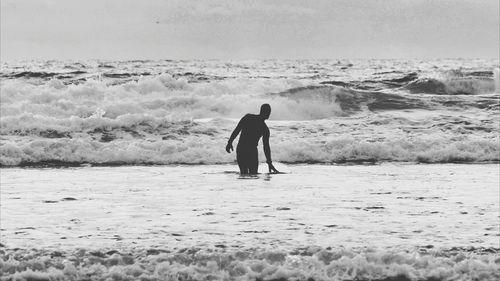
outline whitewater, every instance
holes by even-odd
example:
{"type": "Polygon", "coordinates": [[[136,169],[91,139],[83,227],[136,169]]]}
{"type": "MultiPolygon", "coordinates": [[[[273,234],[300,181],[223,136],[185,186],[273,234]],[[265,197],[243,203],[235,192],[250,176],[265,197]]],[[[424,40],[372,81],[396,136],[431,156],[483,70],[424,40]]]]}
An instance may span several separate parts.
{"type": "Polygon", "coordinates": [[[241,61],[202,60],[70,61],[33,61],[1,62],[0,80],[0,280],[282,280],[368,280],[375,281],[500,280],[499,168],[500,156],[500,61],[495,59],[375,60],[263,60],[241,61]],[[239,176],[234,154],[225,152],[226,143],[238,120],[247,113],[257,113],[262,103],[269,103],[273,109],[268,123],[273,160],[277,169],[287,174],[268,174],[261,146],[259,175],[239,176]]]}
{"type": "Polygon", "coordinates": [[[3,63],[1,74],[1,111],[0,132],[2,140],[0,150],[1,166],[66,165],[182,164],[217,164],[234,162],[234,157],[225,153],[224,148],[231,131],[245,113],[257,113],[262,102],[272,104],[272,114],[268,123],[276,161],[288,163],[331,163],[392,161],[438,163],[461,162],[495,162],[499,160],[499,81],[498,60],[457,60],[411,61],[386,60],[334,61],[282,61],[271,60],[234,62],[214,61],[190,61],[64,62],[56,61],[3,63]]]}

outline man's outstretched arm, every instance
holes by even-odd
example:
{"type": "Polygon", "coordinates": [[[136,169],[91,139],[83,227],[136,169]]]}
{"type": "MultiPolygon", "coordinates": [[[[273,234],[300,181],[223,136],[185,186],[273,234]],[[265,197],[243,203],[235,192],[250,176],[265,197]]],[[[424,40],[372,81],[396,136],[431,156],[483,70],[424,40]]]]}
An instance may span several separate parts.
{"type": "Polygon", "coordinates": [[[243,117],[239,122],[237,126],[232,133],[230,137],[226,146],[226,150],[229,154],[233,149],[232,143],[237,136],[240,132],[242,129],[242,124],[245,117],[243,117]]]}
{"type": "Polygon", "coordinates": [[[279,171],[273,166],[272,161],[271,155],[271,151],[269,143],[270,134],[268,129],[266,127],[266,129],[263,135],[263,142],[264,152],[266,157],[266,161],[268,165],[269,171],[269,173],[279,173],[279,171]]]}

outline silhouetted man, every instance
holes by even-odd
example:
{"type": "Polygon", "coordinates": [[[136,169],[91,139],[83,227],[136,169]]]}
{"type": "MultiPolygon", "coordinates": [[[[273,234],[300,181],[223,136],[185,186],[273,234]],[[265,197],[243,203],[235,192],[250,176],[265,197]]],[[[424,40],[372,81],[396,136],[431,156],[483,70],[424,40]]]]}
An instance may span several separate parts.
{"type": "Polygon", "coordinates": [[[235,129],[232,133],[225,150],[229,153],[233,150],[232,142],[241,131],[241,133],[236,151],[237,155],[237,160],[241,174],[257,174],[258,168],[258,153],[257,146],[260,138],[263,137],[263,143],[264,151],[269,169],[269,172],[279,173],[272,164],[269,142],[270,133],[265,121],[265,120],[269,118],[271,112],[271,108],[269,104],[263,104],[260,109],[260,115],[247,114],[242,118],[235,129]]]}

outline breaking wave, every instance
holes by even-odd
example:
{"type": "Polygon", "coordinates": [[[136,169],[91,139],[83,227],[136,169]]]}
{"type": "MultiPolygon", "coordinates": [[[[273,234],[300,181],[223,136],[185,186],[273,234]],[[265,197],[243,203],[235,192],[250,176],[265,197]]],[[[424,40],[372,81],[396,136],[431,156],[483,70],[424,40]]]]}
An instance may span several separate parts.
{"type": "MultiPolygon", "coordinates": [[[[336,249],[315,247],[301,248],[292,251],[249,249],[199,248],[194,247],[175,250],[153,248],[149,249],[116,250],[112,249],[102,250],[80,249],[69,251],[14,249],[3,249],[0,255],[0,270],[4,280],[180,280],[306,280],[310,281],[331,280],[381,280],[417,281],[425,280],[434,281],[455,280],[459,281],[474,280],[492,281],[500,279],[500,263],[497,249],[476,249],[454,248],[441,250],[422,248],[405,251],[368,249],[358,250],[340,248],[336,249]]],[[[219,247],[227,247],[224,245],[215,245],[219,247]]]]}
{"type": "Polygon", "coordinates": [[[463,95],[486,94],[495,92],[495,87],[494,80],[490,78],[481,79],[479,78],[458,78],[441,81],[437,79],[426,78],[424,79],[419,79],[411,82],[404,87],[412,93],[423,93],[427,94],[450,95],[463,95]]]}
{"type": "MultiPolygon", "coordinates": [[[[393,70],[371,74],[368,79],[326,81],[297,78],[294,73],[275,73],[277,62],[267,62],[267,68],[259,68],[260,64],[242,64],[236,71],[241,77],[227,77],[235,66],[213,61],[213,71],[201,71],[208,62],[185,62],[183,67],[175,70],[183,75],[157,74],[157,61],[115,63],[100,63],[94,66],[79,64],[58,64],[51,68],[43,64],[32,68],[13,67],[11,72],[3,72],[0,92],[0,157],[1,166],[36,165],[45,163],[76,164],[211,164],[232,162],[235,158],[223,151],[224,143],[234,126],[234,119],[238,119],[246,113],[257,113],[261,104],[268,103],[272,106],[271,122],[278,120],[291,123],[277,124],[273,129],[273,139],[278,141],[273,147],[276,160],[291,163],[337,163],[366,161],[469,162],[498,161],[498,119],[495,114],[500,106],[495,83],[499,83],[500,71],[455,71],[435,76],[414,71],[393,70]],[[426,115],[431,112],[443,112],[443,122],[434,120],[430,123],[413,126],[412,116],[426,115]],[[395,120],[380,123],[377,116],[386,112],[397,112],[395,120]],[[406,114],[410,118],[402,124],[398,123],[397,114],[406,114]],[[351,128],[348,120],[359,118],[366,120],[351,128]],[[458,112],[463,113],[454,121],[445,116],[458,112]],[[377,137],[383,131],[391,131],[391,136],[377,137]],[[336,129],[343,126],[348,129],[336,129]]],[[[322,71],[321,67],[308,65],[299,76],[322,71]]],[[[285,71],[295,67],[300,62],[285,62],[285,71]]],[[[168,62],[173,68],[179,62],[168,62]]]]}
{"type": "Polygon", "coordinates": [[[66,85],[58,80],[50,80],[46,85],[36,86],[20,81],[6,81],[2,86],[1,96],[2,102],[2,117],[27,114],[65,118],[77,117],[86,118],[100,112],[107,118],[116,118],[123,115],[132,114],[146,114],[158,117],[168,116],[177,119],[205,118],[220,117],[239,118],[242,112],[256,112],[262,103],[271,103],[273,107],[273,118],[280,120],[302,120],[324,118],[341,114],[340,108],[333,98],[330,103],[325,103],[324,99],[318,100],[296,100],[281,96],[268,94],[275,92],[281,92],[291,88],[303,86],[302,82],[294,80],[238,80],[207,83],[188,83],[184,78],[176,79],[167,74],[155,77],[147,78],[119,85],[110,85],[97,81],[90,81],[77,85],[66,85]]]}
{"type": "MultiPolygon", "coordinates": [[[[269,103],[273,106],[272,120],[311,120],[350,115],[365,110],[373,111],[415,109],[439,109],[451,107],[485,107],[498,105],[498,101],[495,97],[479,102],[479,98],[439,101],[407,95],[369,91],[358,91],[336,86],[314,86],[298,80],[288,79],[270,80],[242,79],[205,83],[190,83],[184,78],[177,79],[167,74],[153,77],[144,77],[140,80],[118,85],[110,85],[97,81],[89,81],[76,85],[66,85],[59,80],[52,79],[43,85],[33,85],[19,80],[2,82],[0,95],[2,118],[8,117],[11,123],[26,116],[52,117],[61,119],[84,118],[100,114],[104,117],[113,119],[131,114],[143,114],[158,117],[168,117],[176,119],[209,118],[219,117],[232,118],[240,118],[242,113],[256,112],[262,103],[269,103]]],[[[417,79],[418,89],[425,88],[427,84],[419,84],[417,79]]]]}
{"type": "MultiPolygon", "coordinates": [[[[44,132],[47,138],[34,139],[30,138],[21,138],[14,141],[3,141],[0,147],[0,166],[42,166],[47,165],[66,166],[86,164],[103,165],[164,164],[217,164],[234,162],[234,155],[224,152],[225,142],[231,131],[227,130],[222,136],[216,129],[196,126],[189,128],[176,124],[155,139],[144,138],[134,140],[132,135],[141,133],[119,129],[115,131],[94,130],[85,138],[69,138],[56,131],[44,132]],[[116,139],[120,134],[129,136],[116,139]]],[[[390,161],[431,163],[494,162],[500,161],[499,138],[485,139],[477,137],[422,137],[411,139],[400,139],[377,141],[357,140],[349,137],[331,138],[314,142],[302,139],[298,135],[289,134],[287,139],[274,138],[273,146],[273,160],[288,163],[345,163],[390,161]]],[[[260,159],[265,159],[261,151],[260,159]]]]}
{"type": "Polygon", "coordinates": [[[413,94],[451,95],[474,95],[483,94],[500,93],[498,73],[497,68],[493,71],[473,72],[466,73],[459,71],[446,72],[445,74],[434,75],[437,77],[432,77],[420,76],[417,72],[413,72],[397,77],[388,79],[353,81],[349,82],[337,81],[327,81],[321,82],[321,84],[332,85],[358,90],[367,90],[378,91],[390,89],[398,89],[405,90],[413,94]]]}

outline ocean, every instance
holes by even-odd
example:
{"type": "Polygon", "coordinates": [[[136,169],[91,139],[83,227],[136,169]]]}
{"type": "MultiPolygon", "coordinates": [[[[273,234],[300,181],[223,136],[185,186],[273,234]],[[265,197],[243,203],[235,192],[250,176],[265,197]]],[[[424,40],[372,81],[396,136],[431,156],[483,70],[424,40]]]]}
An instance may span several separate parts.
{"type": "Polygon", "coordinates": [[[472,59],[401,60],[340,60],[265,60],[243,61],[198,60],[104,61],[24,61],[1,63],[0,120],[1,209],[0,280],[397,280],[500,280],[499,168],[500,156],[500,73],[498,60],[472,59]],[[268,174],[263,149],[259,145],[260,175],[239,176],[234,153],[225,152],[226,142],[240,118],[247,113],[257,113],[262,103],[270,103],[272,110],[269,124],[271,151],[276,168],[287,174],[268,174]]]}

